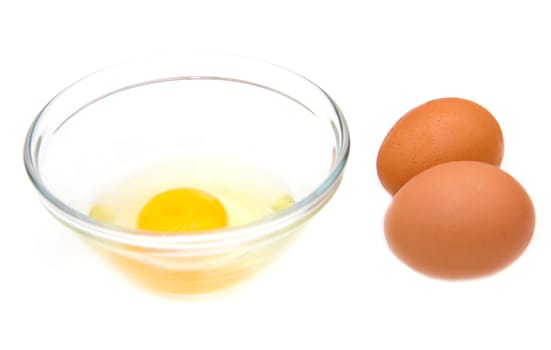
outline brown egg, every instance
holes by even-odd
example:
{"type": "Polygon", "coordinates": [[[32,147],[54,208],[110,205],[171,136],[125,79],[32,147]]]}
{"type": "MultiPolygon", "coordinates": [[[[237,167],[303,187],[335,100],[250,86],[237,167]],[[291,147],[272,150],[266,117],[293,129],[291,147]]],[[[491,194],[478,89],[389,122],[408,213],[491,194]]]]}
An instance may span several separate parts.
{"type": "Polygon", "coordinates": [[[459,160],[472,160],[484,162],[498,166],[501,164],[504,149],[502,132],[498,123],[491,113],[477,103],[462,98],[442,98],[427,102],[413,109],[404,115],[393,127],[386,136],[380,148],[377,159],[377,170],[379,178],[384,188],[391,194],[395,194],[400,188],[404,184],[418,173],[440,163],[459,160]]]}
{"type": "Polygon", "coordinates": [[[398,258],[413,269],[430,276],[449,279],[471,278],[483,276],[499,271],[510,264],[521,255],[531,240],[535,224],[535,214],[533,205],[527,193],[515,179],[501,169],[485,163],[470,161],[457,161],[437,165],[417,175],[404,185],[394,197],[385,217],[385,232],[387,241],[391,249],[398,258]]]}

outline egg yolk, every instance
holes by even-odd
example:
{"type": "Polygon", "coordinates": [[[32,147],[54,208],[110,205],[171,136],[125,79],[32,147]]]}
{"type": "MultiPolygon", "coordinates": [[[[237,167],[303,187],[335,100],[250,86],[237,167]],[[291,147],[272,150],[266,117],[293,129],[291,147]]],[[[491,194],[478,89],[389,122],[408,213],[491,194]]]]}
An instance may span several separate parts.
{"type": "Polygon", "coordinates": [[[207,230],[211,229],[222,228],[228,225],[228,216],[226,211],[220,200],[208,193],[197,189],[189,188],[179,188],[166,191],[155,196],[143,207],[138,216],[137,223],[137,228],[151,231],[174,232],[207,230]]]}

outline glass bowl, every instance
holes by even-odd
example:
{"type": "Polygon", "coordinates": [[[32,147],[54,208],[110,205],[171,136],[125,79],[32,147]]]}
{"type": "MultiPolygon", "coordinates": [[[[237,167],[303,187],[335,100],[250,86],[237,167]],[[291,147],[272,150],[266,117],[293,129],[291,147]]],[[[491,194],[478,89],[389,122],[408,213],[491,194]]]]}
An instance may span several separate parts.
{"type": "Polygon", "coordinates": [[[231,55],[197,54],[150,57],[126,62],[95,72],[64,89],[45,106],[31,125],[24,145],[24,162],[29,176],[47,210],[62,223],[79,234],[102,254],[141,285],[164,294],[186,295],[212,293],[233,285],[258,271],[277,256],[300,230],[332,196],[341,181],[349,152],[349,134],[344,117],[331,97],[311,81],[282,67],[250,58],[231,55]],[[177,232],[154,232],[138,228],[135,223],[139,210],[156,193],[175,188],[201,188],[206,187],[210,194],[221,191],[237,203],[234,221],[228,210],[230,226],[215,229],[177,232]]]}

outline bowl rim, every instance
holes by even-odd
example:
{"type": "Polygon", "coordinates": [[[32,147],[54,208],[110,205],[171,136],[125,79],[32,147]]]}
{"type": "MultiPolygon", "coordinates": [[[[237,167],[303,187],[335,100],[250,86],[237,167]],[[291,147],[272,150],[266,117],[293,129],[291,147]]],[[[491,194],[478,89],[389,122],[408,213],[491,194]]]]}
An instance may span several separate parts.
{"type": "MultiPolygon", "coordinates": [[[[49,107],[63,97],[65,93],[81,83],[96,75],[105,73],[129,63],[136,64],[148,57],[129,60],[103,68],[85,76],[69,85],[53,97],[41,110],[31,123],[25,138],[23,150],[23,160],[27,175],[37,191],[42,203],[50,213],[64,224],[86,236],[111,242],[153,249],[201,249],[246,243],[266,239],[280,235],[290,226],[300,225],[310,213],[314,213],[322,207],[336,190],[342,178],[350,150],[350,135],[347,123],[341,110],[329,94],[309,79],[287,68],[259,59],[232,54],[218,53],[187,53],[186,56],[206,55],[218,58],[229,57],[240,60],[248,60],[277,69],[299,78],[314,89],[319,91],[330,104],[336,117],[338,131],[334,131],[336,143],[331,170],[322,182],[313,190],[291,207],[268,217],[243,225],[203,231],[186,231],[185,233],[153,232],[108,223],[97,220],[74,209],[65,203],[50,190],[41,176],[38,162],[41,139],[36,128],[46,119],[49,107]]],[[[281,92],[267,86],[248,81],[238,81],[270,90],[292,99],[301,105],[301,102],[281,92]]],[[[107,96],[117,92],[110,92],[107,96]]],[[[72,114],[78,113],[79,109],[72,114]]]]}

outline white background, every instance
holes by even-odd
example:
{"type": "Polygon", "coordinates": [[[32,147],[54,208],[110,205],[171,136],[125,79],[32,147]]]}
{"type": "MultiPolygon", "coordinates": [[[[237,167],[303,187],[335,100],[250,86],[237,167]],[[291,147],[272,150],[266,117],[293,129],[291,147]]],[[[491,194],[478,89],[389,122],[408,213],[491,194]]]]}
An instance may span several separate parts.
{"type": "Polygon", "coordinates": [[[551,143],[549,132],[551,77],[551,14],[546,1],[240,1],[42,1],[3,1],[0,5],[0,133],[1,187],[0,216],[3,227],[0,238],[0,349],[315,349],[319,348],[346,349],[551,349],[551,307],[550,168],[547,161],[551,143]],[[42,209],[23,169],[22,146],[27,127],[44,104],[63,87],[94,70],[132,57],[177,51],[184,49],[222,51],[261,58],[297,71],[319,84],[338,102],[350,125],[353,149],[342,186],[330,204],[314,219],[290,250],[265,272],[224,296],[193,301],[173,300],[149,294],[128,283],[87,249],[80,239],[62,227],[42,209]],[[451,283],[429,279],[406,268],[387,250],[382,229],[383,216],[390,199],[378,182],[374,161],[381,141],[394,122],[409,109],[427,100],[447,95],[472,99],[493,112],[503,128],[506,148],[503,168],[517,178],[531,194],[537,213],[537,226],[533,241],[521,259],[501,273],[481,280],[451,283]]]}

